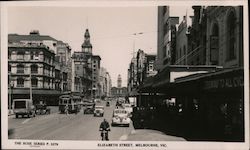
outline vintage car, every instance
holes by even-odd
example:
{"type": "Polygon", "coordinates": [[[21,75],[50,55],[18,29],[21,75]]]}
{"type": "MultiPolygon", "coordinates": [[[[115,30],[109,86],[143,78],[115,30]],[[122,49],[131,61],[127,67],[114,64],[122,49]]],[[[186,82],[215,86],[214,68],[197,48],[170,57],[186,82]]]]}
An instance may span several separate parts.
{"type": "Polygon", "coordinates": [[[101,100],[99,99],[95,99],[94,102],[97,103],[101,103],[101,100]]]}
{"type": "Polygon", "coordinates": [[[125,103],[124,105],[123,103],[123,107],[128,113],[130,118],[132,115],[133,109],[131,105],[127,103],[125,103]]]}
{"type": "Polygon", "coordinates": [[[104,107],[102,106],[95,106],[94,112],[94,116],[96,116],[103,117],[104,113],[104,107]]]}
{"type": "Polygon", "coordinates": [[[33,104],[31,99],[14,99],[13,102],[14,113],[17,119],[18,118],[20,114],[23,118],[26,114],[27,116],[28,117],[35,117],[35,106],[33,104]]]}
{"type": "Polygon", "coordinates": [[[48,108],[46,104],[36,104],[35,106],[36,110],[36,114],[50,114],[50,108],[48,108]]]}
{"type": "Polygon", "coordinates": [[[111,125],[113,126],[118,125],[124,125],[128,127],[129,127],[131,120],[129,117],[129,114],[127,110],[123,109],[114,109],[113,114],[112,121],[111,125]]]}
{"type": "Polygon", "coordinates": [[[86,106],[84,110],[84,114],[93,114],[94,112],[94,107],[90,105],[88,106],[86,106]]]}

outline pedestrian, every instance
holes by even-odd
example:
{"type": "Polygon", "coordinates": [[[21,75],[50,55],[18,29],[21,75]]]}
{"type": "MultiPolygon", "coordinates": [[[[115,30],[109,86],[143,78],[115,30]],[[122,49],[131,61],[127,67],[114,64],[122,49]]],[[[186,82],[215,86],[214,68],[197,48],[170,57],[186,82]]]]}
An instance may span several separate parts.
{"type": "Polygon", "coordinates": [[[65,106],[65,112],[67,116],[68,114],[68,105],[65,106]]]}

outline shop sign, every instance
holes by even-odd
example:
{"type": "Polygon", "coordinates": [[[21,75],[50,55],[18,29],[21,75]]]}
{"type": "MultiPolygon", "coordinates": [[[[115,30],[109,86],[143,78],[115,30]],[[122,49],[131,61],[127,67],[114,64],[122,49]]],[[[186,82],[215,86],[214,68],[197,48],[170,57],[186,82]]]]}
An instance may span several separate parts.
{"type": "Polygon", "coordinates": [[[229,78],[219,79],[207,81],[204,82],[204,89],[213,89],[226,88],[230,88],[243,87],[244,85],[244,80],[243,76],[239,76],[237,77],[229,78]]]}

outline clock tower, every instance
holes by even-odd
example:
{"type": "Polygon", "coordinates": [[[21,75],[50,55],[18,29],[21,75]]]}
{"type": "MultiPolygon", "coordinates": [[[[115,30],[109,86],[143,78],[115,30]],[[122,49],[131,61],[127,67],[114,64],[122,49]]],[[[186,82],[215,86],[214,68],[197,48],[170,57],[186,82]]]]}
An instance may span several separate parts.
{"type": "Polygon", "coordinates": [[[82,52],[87,53],[85,54],[90,54],[91,56],[92,52],[92,44],[90,42],[90,36],[89,31],[87,28],[84,35],[84,41],[82,45],[82,52]]]}

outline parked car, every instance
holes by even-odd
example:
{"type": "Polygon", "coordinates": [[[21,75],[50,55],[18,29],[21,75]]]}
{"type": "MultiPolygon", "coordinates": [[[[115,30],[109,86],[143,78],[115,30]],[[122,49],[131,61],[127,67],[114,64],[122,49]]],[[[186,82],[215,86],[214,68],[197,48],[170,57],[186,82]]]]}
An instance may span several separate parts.
{"type": "Polygon", "coordinates": [[[124,109],[114,109],[113,114],[112,121],[111,125],[113,126],[118,125],[124,125],[128,127],[129,127],[131,120],[129,117],[128,111],[124,109]]]}
{"type": "Polygon", "coordinates": [[[48,108],[46,104],[37,104],[35,105],[36,111],[35,109],[36,114],[50,114],[50,108],[48,108]]]}
{"type": "Polygon", "coordinates": [[[132,115],[133,109],[131,105],[127,103],[125,103],[124,105],[123,103],[123,107],[128,113],[130,118],[132,115]]]}
{"type": "Polygon", "coordinates": [[[102,106],[95,106],[94,112],[94,116],[98,116],[103,117],[104,113],[104,107],[102,106]]]}
{"type": "Polygon", "coordinates": [[[33,104],[31,99],[14,99],[13,102],[14,113],[16,118],[18,118],[20,114],[23,118],[26,114],[27,116],[28,117],[35,117],[35,106],[33,104]]]}

